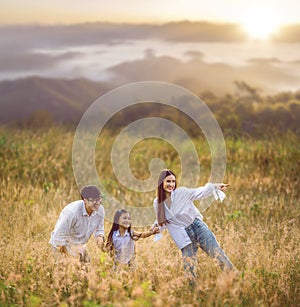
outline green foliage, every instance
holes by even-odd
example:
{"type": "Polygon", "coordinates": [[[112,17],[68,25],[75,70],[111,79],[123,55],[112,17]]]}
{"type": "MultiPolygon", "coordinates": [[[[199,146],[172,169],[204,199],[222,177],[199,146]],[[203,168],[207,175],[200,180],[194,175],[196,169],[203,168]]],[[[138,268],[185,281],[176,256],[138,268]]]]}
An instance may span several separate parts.
{"type": "Polygon", "coordinates": [[[244,213],[242,211],[238,211],[236,209],[233,213],[229,213],[227,216],[229,220],[237,220],[242,218],[245,217],[244,213]]]}
{"type": "Polygon", "coordinates": [[[29,304],[30,306],[35,307],[42,306],[42,299],[36,296],[32,295],[30,295],[29,300],[29,304]]]}
{"type": "Polygon", "coordinates": [[[206,96],[208,100],[204,100],[210,108],[227,136],[242,136],[263,137],[267,135],[274,135],[285,134],[288,130],[300,136],[300,124],[299,120],[300,112],[300,105],[299,92],[283,92],[273,96],[269,96],[265,97],[259,94],[259,89],[254,88],[244,82],[235,81],[238,91],[236,95],[226,95],[222,97],[217,97],[204,92],[204,99],[206,96]]]}
{"type": "MultiPolygon", "coordinates": [[[[238,137],[243,136],[262,137],[266,135],[284,134],[289,131],[300,136],[300,91],[292,92],[282,92],[269,96],[262,95],[261,90],[250,85],[243,81],[238,80],[233,83],[236,85],[236,92],[222,96],[216,96],[213,92],[205,91],[198,96],[204,101],[211,110],[222,128],[226,136],[238,137]]],[[[142,118],[151,117],[157,117],[164,118],[178,124],[181,127],[192,137],[200,137],[202,133],[197,124],[188,116],[176,108],[162,104],[144,103],[130,106],[123,109],[112,116],[105,127],[112,133],[118,133],[130,123],[142,118]]],[[[55,121],[65,121],[75,126],[84,110],[89,106],[85,104],[76,106],[72,113],[67,104],[78,103],[78,99],[70,99],[70,97],[63,100],[59,105],[62,109],[59,112],[56,107],[52,111],[37,109],[36,105],[32,111],[33,113],[27,118],[15,124],[21,127],[32,130],[53,128],[55,121]]],[[[185,97],[180,97],[180,103],[192,114],[199,106],[185,97]]],[[[0,146],[5,140],[0,139],[0,146]]],[[[74,95],[68,91],[67,96],[74,95]]],[[[152,130],[151,124],[147,129],[152,130]]],[[[54,100],[61,100],[57,96],[54,100]]],[[[196,119],[201,123],[201,118],[196,119]]],[[[77,93],[77,96],[83,94],[77,93]]]]}

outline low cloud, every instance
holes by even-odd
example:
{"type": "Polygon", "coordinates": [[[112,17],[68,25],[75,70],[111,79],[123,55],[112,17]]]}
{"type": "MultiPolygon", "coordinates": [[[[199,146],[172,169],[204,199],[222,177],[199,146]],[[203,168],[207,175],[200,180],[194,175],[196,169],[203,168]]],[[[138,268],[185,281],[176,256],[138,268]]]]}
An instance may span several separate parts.
{"type": "MultiPolygon", "coordinates": [[[[207,60],[205,52],[197,50],[185,50],[181,47],[181,54],[176,55],[160,50],[160,42],[164,42],[164,47],[173,45],[184,47],[186,43],[221,43],[227,46],[232,46],[234,52],[235,45],[246,41],[246,35],[238,24],[223,24],[203,22],[192,22],[184,21],[162,24],[131,24],[91,23],[76,25],[33,26],[6,26],[0,27],[0,71],[2,76],[10,76],[14,77],[33,75],[92,78],[97,75],[108,79],[118,84],[147,80],[175,82],[192,90],[200,91],[209,89],[217,93],[221,93],[234,90],[234,80],[242,80],[267,90],[279,90],[299,87],[299,60],[295,57],[289,61],[273,57],[253,57],[242,63],[235,64],[228,62],[221,55],[219,60],[207,60]],[[119,63],[113,66],[109,60],[111,47],[133,44],[132,49],[128,48],[123,54],[114,54],[113,63],[119,63]],[[149,42],[149,48],[145,48],[144,58],[137,52],[132,57],[130,51],[136,51],[136,42],[149,42]],[[93,51],[88,48],[95,45],[93,51]],[[160,51],[160,55],[155,54],[160,51]]],[[[283,28],[271,39],[276,42],[300,42],[300,25],[291,25],[283,28]]]]}
{"type": "Polygon", "coordinates": [[[44,69],[51,68],[57,65],[62,62],[76,58],[81,56],[84,54],[77,52],[65,52],[57,55],[53,55],[39,52],[31,51],[28,50],[20,53],[21,52],[13,50],[10,52],[4,52],[1,49],[0,53],[1,63],[1,70],[6,71],[10,71],[12,72],[25,70],[44,69]]]}
{"type": "Polygon", "coordinates": [[[206,90],[210,90],[217,94],[223,94],[229,91],[231,92],[235,90],[234,82],[237,80],[245,81],[254,86],[262,89],[266,92],[272,92],[284,87],[299,87],[299,76],[294,75],[288,67],[287,63],[280,61],[276,58],[266,59],[250,59],[246,65],[234,66],[217,62],[213,63],[206,62],[203,53],[190,51],[185,54],[191,56],[189,60],[185,61],[169,56],[164,56],[156,57],[153,53],[151,57],[147,56],[144,59],[122,63],[109,68],[109,72],[116,77],[112,81],[125,84],[135,82],[142,80],[153,80],[171,82],[179,84],[197,93],[206,90]]]}

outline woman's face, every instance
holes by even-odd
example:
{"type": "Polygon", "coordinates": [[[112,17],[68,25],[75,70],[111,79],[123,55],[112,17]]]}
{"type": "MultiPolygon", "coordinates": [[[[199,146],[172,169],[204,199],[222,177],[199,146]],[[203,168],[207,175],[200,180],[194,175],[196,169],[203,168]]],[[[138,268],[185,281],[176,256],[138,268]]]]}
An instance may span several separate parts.
{"type": "Polygon", "coordinates": [[[176,184],[176,179],[174,175],[170,175],[166,177],[165,178],[163,181],[163,188],[165,192],[170,194],[175,188],[176,184]]]}
{"type": "Polygon", "coordinates": [[[126,229],[130,227],[131,223],[131,217],[129,213],[122,213],[119,219],[119,226],[124,227],[126,229]]]}

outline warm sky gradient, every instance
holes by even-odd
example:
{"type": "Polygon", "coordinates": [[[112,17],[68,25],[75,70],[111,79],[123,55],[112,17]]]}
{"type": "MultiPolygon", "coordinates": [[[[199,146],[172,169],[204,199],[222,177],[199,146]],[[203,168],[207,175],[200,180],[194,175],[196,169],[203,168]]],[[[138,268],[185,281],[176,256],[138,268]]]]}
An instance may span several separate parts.
{"type": "Polygon", "coordinates": [[[0,9],[0,24],[11,24],[32,23],[36,24],[47,23],[74,23],[103,21],[120,22],[132,22],[136,23],[145,22],[160,22],[184,20],[192,20],[190,21],[203,20],[217,22],[239,22],[244,23],[256,18],[260,19],[264,16],[266,23],[270,22],[277,25],[296,23],[300,22],[300,0],[263,0],[258,1],[248,0],[212,0],[208,1],[190,0],[104,0],[45,0],[41,1],[31,0],[1,0],[0,9]]]}

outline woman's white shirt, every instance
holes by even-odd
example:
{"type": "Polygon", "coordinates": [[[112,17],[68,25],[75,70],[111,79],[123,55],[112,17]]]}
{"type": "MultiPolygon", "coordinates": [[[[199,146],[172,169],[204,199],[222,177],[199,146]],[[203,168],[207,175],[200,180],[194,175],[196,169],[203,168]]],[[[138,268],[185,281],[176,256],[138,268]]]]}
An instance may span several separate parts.
{"type": "MultiPolygon", "coordinates": [[[[199,211],[194,204],[193,201],[199,200],[214,195],[216,198],[216,191],[218,187],[216,184],[208,183],[204,186],[196,188],[192,188],[180,187],[175,189],[171,194],[171,204],[170,209],[164,201],[165,216],[168,222],[166,226],[172,238],[178,247],[180,249],[181,249],[191,243],[192,243],[185,229],[188,226],[197,218],[203,221],[203,217],[199,211]]],[[[157,215],[157,197],[154,200],[154,208],[157,215]]]]}

